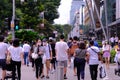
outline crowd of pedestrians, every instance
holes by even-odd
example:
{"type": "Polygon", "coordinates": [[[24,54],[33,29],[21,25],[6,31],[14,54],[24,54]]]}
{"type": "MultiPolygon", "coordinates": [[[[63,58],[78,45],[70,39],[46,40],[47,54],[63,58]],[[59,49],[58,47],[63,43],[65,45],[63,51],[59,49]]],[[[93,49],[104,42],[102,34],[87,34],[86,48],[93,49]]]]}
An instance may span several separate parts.
{"type": "Polygon", "coordinates": [[[30,62],[32,65],[33,71],[35,71],[35,76],[36,80],[40,80],[45,77],[48,79],[50,78],[49,73],[53,74],[56,70],[57,65],[58,66],[62,66],[63,68],[63,74],[64,74],[63,78],[65,79],[69,78],[67,76],[67,67],[72,67],[71,63],[72,64],[74,64],[73,66],[73,70],[74,76],[77,76],[77,79],[80,80],[84,80],[85,78],[85,67],[87,63],[89,66],[89,71],[91,76],[91,80],[97,80],[98,68],[99,63],[101,62],[101,63],[105,62],[106,69],[109,69],[110,59],[111,55],[110,54],[111,49],[115,49],[116,53],[115,57],[115,61],[120,67],[120,61],[119,63],[120,55],[120,42],[117,37],[113,39],[113,37],[110,38],[111,43],[109,43],[109,41],[104,40],[101,47],[99,46],[97,41],[95,39],[87,41],[81,40],[79,40],[79,38],[75,36],[67,41],[65,41],[65,39],[64,35],[60,35],[59,41],[56,42],[54,39],[38,39],[30,43],[28,41],[24,41],[22,47],[20,44],[20,40],[16,38],[12,42],[8,43],[10,44],[4,43],[4,36],[0,36],[0,65],[2,68],[2,79],[0,80],[5,80],[6,76],[7,67],[10,66],[7,64],[12,64],[11,71],[12,77],[11,75],[12,80],[15,80],[16,76],[18,77],[18,80],[21,80],[21,64],[30,67],[30,62]],[[44,71],[45,67],[47,69],[44,71]]]}

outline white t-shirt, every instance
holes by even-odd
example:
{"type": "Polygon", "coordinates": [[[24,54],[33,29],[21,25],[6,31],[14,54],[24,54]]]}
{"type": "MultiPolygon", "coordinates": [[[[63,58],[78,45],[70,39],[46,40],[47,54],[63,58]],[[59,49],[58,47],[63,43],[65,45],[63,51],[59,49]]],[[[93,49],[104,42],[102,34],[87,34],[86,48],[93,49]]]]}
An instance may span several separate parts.
{"type": "Polygon", "coordinates": [[[24,52],[30,52],[31,47],[30,46],[29,44],[24,44],[23,46],[24,52]]]}
{"type": "Polygon", "coordinates": [[[8,45],[6,43],[2,42],[0,42],[0,59],[5,59],[6,57],[6,55],[5,55],[7,52],[8,45]]]}
{"type": "Polygon", "coordinates": [[[69,48],[66,42],[60,41],[56,43],[55,47],[56,53],[56,57],[57,61],[61,61],[68,60],[67,50],[69,49],[69,48]]]}
{"type": "Polygon", "coordinates": [[[110,51],[111,48],[110,45],[103,45],[102,50],[103,51],[110,51]]]}
{"type": "Polygon", "coordinates": [[[11,46],[8,48],[8,52],[9,51],[13,61],[21,61],[21,54],[23,54],[24,50],[22,47],[15,47],[11,46]]]}
{"type": "Polygon", "coordinates": [[[98,53],[99,52],[100,52],[99,48],[95,46],[92,46],[87,49],[87,50],[90,56],[89,59],[89,65],[99,64],[98,53]],[[93,48],[94,50],[95,51],[92,50],[93,48]],[[91,48],[92,48],[92,49],[91,50],[91,48]]]}

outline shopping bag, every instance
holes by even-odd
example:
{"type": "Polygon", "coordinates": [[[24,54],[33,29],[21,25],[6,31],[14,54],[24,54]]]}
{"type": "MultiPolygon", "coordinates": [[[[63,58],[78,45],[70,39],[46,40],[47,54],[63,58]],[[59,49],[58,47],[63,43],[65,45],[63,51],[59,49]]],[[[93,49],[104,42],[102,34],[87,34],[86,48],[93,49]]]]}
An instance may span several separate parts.
{"type": "Polygon", "coordinates": [[[42,58],[42,63],[45,64],[46,62],[46,55],[44,54],[42,58]]]}
{"type": "Polygon", "coordinates": [[[32,55],[31,55],[33,59],[37,59],[38,58],[38,54],[36,53],[32,53],[32,55]]]}
{"type": "Polygon", "coordinates": [[[101,79],[102,78],[106,77],[106,73],[105,68],[103,65],[100,65],[99,69],[100,73],[99,75],[101,79]]]}

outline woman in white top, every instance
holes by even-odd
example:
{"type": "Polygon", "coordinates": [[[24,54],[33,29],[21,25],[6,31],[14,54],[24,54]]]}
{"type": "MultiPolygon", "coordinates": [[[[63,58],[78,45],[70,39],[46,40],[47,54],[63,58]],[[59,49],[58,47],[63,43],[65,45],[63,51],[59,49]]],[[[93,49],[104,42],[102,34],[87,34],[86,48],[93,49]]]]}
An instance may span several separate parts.
{"type": "Polygon", "coordinates": [[[16,69],[17,67],[18,80],[21,80],[21,63],[24,64],[23,53],[24,55],[23,51],[24,52],[22,47],[19,46],[19,39],[15,39],[13,42],[13,46],[10,46],[8,49],[8,51],[12,59],[11,63],[12,65],[12,80],[15,80],[15,75],[16,77],[15,71],[16,73],[16,69]]]}
{"type": "Polygon", "coordinates": [[[102,48],[103,54],[104,59],[105,57],[105,63],[108,70],[109,68],[110,56],[110,51],[111,47],[106,40],[102,48]]]}

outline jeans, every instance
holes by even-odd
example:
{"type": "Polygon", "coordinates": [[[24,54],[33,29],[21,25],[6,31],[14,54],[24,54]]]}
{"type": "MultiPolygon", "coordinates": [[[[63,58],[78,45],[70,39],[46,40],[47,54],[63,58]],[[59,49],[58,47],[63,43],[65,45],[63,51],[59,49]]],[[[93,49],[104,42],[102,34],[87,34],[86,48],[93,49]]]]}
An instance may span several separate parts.
{"type": "Polygon", "coordinates": [[[29,62],[28,56],[29,52],[24,52],[24,62],[26,66],[27,64],[28,66],[29,62]]]}
{"type": "Polygon", "coordinates": [[[98,64],[94,65],[89,65],[89,66],[91,77],[92,80],[97,80],[97,76],[98,70],[97,72],[98,66],[98,64]]]}
{"type": "Polygon", "coordinates": [[[85,73],[85,66],[86,60],[84,59],[75,58],[75,62],[77,69],[77,76],[78,80],[80,80],[80,76],[81,74],[81,78],[84,80],[85,75],[84,77],[85,73]]]}

